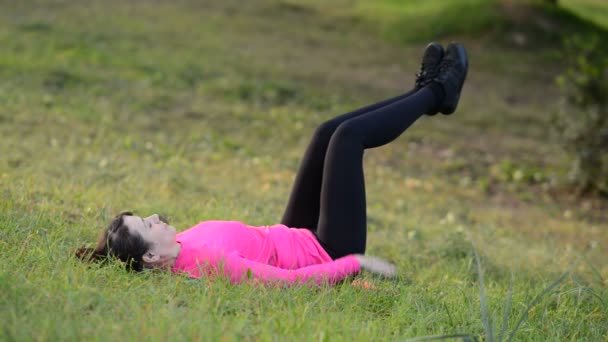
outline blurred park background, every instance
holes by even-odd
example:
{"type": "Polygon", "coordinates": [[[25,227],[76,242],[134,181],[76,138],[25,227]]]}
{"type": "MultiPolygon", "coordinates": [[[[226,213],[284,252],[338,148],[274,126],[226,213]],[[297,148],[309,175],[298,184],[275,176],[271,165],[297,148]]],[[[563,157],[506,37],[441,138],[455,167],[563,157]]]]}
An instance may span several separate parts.
{"type": "Polygon", "coordinates": [[[523,340],[606,340],[608,336],[608,19],[607,0],[375,0],[223,0],[126,0],[0,0],[0,340],[128,340],[132,339],[221,340],[396,340],[431,335],[466,334],[489,341],[508,336],[523,340]],[[279,222],[300,157],[315,127],[333,116],[411,89],[425,45],[432,40],[446,44],[456,39],[468,48],[471,66],[458,111],[450,116],[423,117],[393,144],[366,153],[365,161],[368,197],[369,253],[396,262],[400,273],[397,282],[361,276],[379,288],[371,292],[345,284],[328,289],[276,289],[229,285],[221,281],[191,281],[166,274],[130,275],[117,264],[91,268],[71,258],[74,248],[92,242],[112,216],[124,210],[165,214],[180,231],[206,219],[240,220],[257,226],[279,222]],[[565,277],[538,300],[533,299],[564,273],[565,277]],[[480,281],[474,250],[480,255],[484,281],[480,281]]]}

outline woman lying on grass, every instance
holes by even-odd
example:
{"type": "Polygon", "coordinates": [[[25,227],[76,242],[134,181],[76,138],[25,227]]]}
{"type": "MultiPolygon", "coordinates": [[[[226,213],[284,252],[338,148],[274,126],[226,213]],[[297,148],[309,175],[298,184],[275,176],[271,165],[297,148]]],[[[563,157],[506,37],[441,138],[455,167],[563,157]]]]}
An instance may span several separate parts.
{"type": "Polygon", "coordinates": [[[430,43],[426,49],[414,89],[407,93],[337,117],[322,124],[316,130],[299,169],[281,224],[263,227],[254,227],[235,221],[206,221],[178,234],[175,229],[155,215],[143,218],[126,212],[116,216],[103,233],[95,249],[83,247],[77,251],[77,256],[85,260],[104,260],[109,257],[115,257],[126,263],[128,268],[137,271],[153,268],[163,268],[195,278],[221,274],[226,276],[233,282],[240,282],[250,278],[266,283],[336,283],[363,270],[390,277],[396,272],[392,265],[380,259],[363,255],[366,245],[366,208],[363,165],[362,161],[364,150],[385,145],[398,137],[423,114],[433,115],[437,113],[452,114],[456,109],[468,68],[467,53],[462,45],[452,42],[445,51],[438,43],[430,43]]]}

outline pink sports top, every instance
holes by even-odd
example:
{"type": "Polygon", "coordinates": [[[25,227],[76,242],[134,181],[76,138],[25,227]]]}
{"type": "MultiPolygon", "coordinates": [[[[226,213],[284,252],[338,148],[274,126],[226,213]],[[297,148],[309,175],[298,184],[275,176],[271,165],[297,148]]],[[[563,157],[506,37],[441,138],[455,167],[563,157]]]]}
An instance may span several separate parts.
{"type": "Polygon", "coordinates": [[[301,284],[310,281],[318,285],[324,282],[335,283],[360,271],[360,264],[354,256],[347,256],[333,260],[321,246],[312,232],[306,229],[290,228],[280,224],[260,227],[249,226],[237,221],[206,221],[176,235],[176,241],[181,244],[181,250],[172,268],[173,273],[184,273],[193,278],[222,274],[226,276],[233,282],[241,282],[250,279],[267,283],[301,284]]]}

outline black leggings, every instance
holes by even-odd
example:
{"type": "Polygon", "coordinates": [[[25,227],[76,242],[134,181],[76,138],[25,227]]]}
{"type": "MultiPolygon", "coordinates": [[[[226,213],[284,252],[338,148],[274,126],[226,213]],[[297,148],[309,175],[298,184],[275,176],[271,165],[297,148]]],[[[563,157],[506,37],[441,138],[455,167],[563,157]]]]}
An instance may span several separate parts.
{"type": "Polygon", "coordinates": [[[365,149],[382,146],[392,141],[402,134],[407,128],[423,114],[432,110],[436,105],[436,96],[428,86],[339,116],[324,123],[317,128],[301,162],[283,218],[281,223],[289,227],[310,229],[314,233],[321,244],[331,257],[335,259],[349,254],[364,253],[366,245],[366,205],[363,166],[363,154],[365,149]]]}

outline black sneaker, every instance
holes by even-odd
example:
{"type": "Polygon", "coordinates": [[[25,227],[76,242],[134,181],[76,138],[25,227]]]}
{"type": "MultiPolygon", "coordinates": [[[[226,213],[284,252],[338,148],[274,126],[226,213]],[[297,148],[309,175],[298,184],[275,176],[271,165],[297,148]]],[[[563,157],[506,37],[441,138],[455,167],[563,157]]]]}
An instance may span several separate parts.
{"type": "Polygon", "coordinates": [[[445,97],[442,104],[439,107],[439,112],[448,115],[455,111],[459,101],[460,95],[468,70],[468,59],[466,51],[463,45],[458,43],[450,43],[447,48],[444,56],[439,66],[439,74],[433,80],[442,86],[445,93],[445,97]]]}
{"type": "MultiPolygon", "coordinates": [[[[435,42],[430,42],[427,46],[423,55],[420,70],[416,75],[415,90],[418,90],[430,84],[439,74],[439,66],[444,54],[443,46],[435,42]]],[[[429,115],[434,115],[438,113],[437,109],[425,114],[429,115]]]]}
{"type": "Polygon", "coordinates": [[[426,86],[432,82],[439,74],[439,66],[442,59],[444,55],[444,51],[443,47],[439,44],[434,42],[430,42],[427,46],[423,55],[421,65],[420,71],[416,74],[415,89],[416,91],[426,86]]]}

